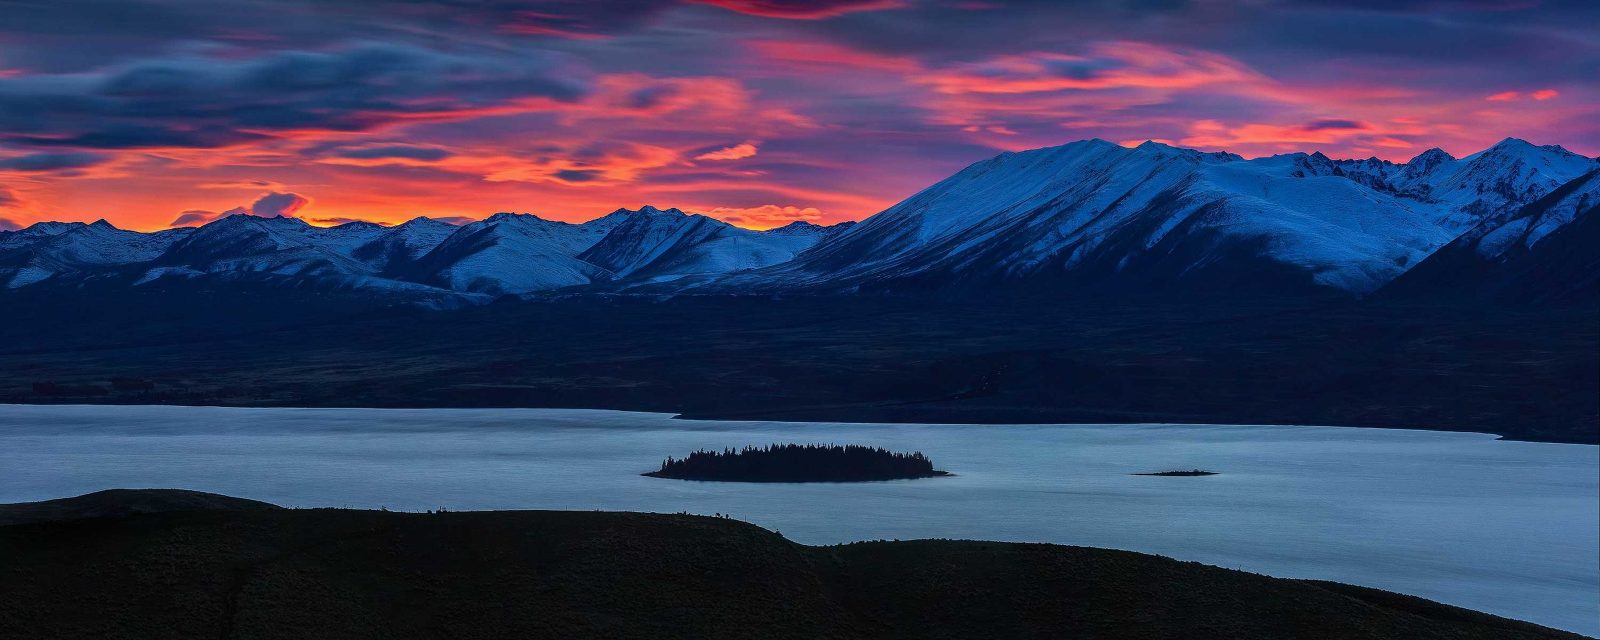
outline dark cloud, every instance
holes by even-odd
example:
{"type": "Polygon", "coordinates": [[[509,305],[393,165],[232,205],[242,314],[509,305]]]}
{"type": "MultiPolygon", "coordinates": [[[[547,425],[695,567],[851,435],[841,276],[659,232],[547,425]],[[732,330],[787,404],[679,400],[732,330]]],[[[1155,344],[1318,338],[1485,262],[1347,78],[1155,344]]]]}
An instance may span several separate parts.
{"type": "Polygon", "coordinates": [[[83,152],[64,152],[58,153],[42,152],[0,159],[0,170],[6,170],[22,172],[54,172],[87,168],[108,161],[108,157],[102,154],[83,152]]]}
{"type": "Polygon", "coordinates": [[[309,204],[310,199],[295,193],[282,193],[274,192],[263,196],[251,205],[251,214],[260,217],[293,217],[297,211],[309,204]]]}
{"type": "Polygon", "coordinates": [[[1367,129],[1372,127],[1367,123],[1355,120],[1343,119],[1320,119],[1304,124],[1302,128],[1308,130],[1348,130],[1367,129]]]}
{"type": "Polygon", "coordinates": [[[20,204],[20,199],[11,191],[0,185],[0,207],[12,207],[20,204]]]}
{"type": "Polygon", "coordinates": [[[23,225],[6,218],[0,217],[0,231],[15,231],[21,229],[23,225]]]}
{"type": "Polygon", "coordinates": [[[300,194],[273,192],[262,196],[249,206],[236,207],[219,213],[207,210],[184,210],[169,226],[175,227],[203,225],[225,217],[237,215],[252,215],[260,217],[293,217],[311,201],[300,194]]]}
{"type": "Polygon", "coordinates": [[[203,225],[225,217],[237,215],[251,215],[250,209],[240,206],[219,213],[206,210],[186,210],[168,226],[177,227],[203,225]]]}
{"type": "Polygon", "coordinates": [[[443,148],[405,145],[381,145],[351,149],[344,149],[333,153],[338,157],[361,160],[408,159],[426,161],[438,161],[455,155],[443,148]]]}
{"type": "Polygon", "coordinates": [[[169,226],[176,227],[196,226],[214,221],[222,216],[216,212],[205,210],[185,210],[178,217],[171,222],[169,226]]]}
{"type": "Polygon", "coordinates": [[[26,204],[66,202],[117,210],[144,226],[166,221],[195,188],[232,188],[216,209],[261,194],[316,184],[317,209],[383,217],[382,212],[494,210],[534,199],[574,213],[598,198],[666,199],[701,207],[816,206],[832,220],[871,212],[992,153],[1097,137],[1118,141],[1157,139],[1256,154],[1321,147],[1330,154],[1410,156],[1430,145],[1461,151],[1509,135],[1563,143],[1592,155],[1600,144],[1593,70],[1600,67],[1600,2],[1589,0],[903,0],[242,0],[227,3],[192,0],[0,1],[0,162],[36,167],[26,204]],[[49,170],[73,152],[107,155],[118,171],[49,170]],[[760,153],[734,162],[688,161],[741,140],[760,140],[760,153]],[[1515,104],[1483,100],[1508,91],[1524,97],[1515,104]]]}
{"type": "Polygon", "coordinates": [[[553,175],[557,178],[563,181],[577,183],[590,182],[599,179],[603,177],[603,172],[596,170],[574,169],[556,171],[553,175]]]}
{"type": "Polygon", "coordinates": [[[22,75],[0,79],[0,136],[17,143],[95,148],[180,147],[206,148],[245,143],[299,130],[363,131],[404,119],[466,117],[486,109],[533,97],[572,102],[590,90],[568,58],[551,52],[523,51],[515,55],[446,53],[408,45],[369,43],[328,52],[284,51],[244,58],[198,55],[146,59],[88,74],[58,75],[22,75]]]}

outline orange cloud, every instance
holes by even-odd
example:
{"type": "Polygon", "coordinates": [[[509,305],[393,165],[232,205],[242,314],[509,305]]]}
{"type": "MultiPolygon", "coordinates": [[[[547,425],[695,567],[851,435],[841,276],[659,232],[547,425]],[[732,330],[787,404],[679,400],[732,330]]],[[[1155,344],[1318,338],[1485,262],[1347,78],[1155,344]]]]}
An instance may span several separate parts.
{"type": "Polygon", "coordinates": [[[701,212],[705,215],[723,220],[742,227],[760,230],[778,227],[797,221],[812,222],[822,220],[825,215],[823,211],[815,207],[782,206],[770,204],[753,207],[717,207],[701,212]]]}
{"type": "Polygon", "coordinates": [[[1516,91],[1505,91],[1487,96],[1484,100],[1498,102],[1516,100],[1520,95],[1520,93],[1516,91]]]}
{"type": "MultiPolygon", "coordinates": [[[[513,160],[514,165],[488,172],[482,179],[489,182],[551,182],[567,186],[586,187],[607,186],[635,181],[643,171],[665,167],[682,162],[681,154],[669,148],[639,143],[621,143],[614,145],[606,145],[594,150],[582,150],[570,157],[546,157],[523,161],[513,160]]],[[[495,161],[507,160],[502,156],[495,161]]]]}
{"type": "Polygon", "coordinates": [[[1556,89],[1542,89],[1534,92],[1530,94],[1533,99],[1541,101],[1557,97],[1561,94],[1556,89]]]}

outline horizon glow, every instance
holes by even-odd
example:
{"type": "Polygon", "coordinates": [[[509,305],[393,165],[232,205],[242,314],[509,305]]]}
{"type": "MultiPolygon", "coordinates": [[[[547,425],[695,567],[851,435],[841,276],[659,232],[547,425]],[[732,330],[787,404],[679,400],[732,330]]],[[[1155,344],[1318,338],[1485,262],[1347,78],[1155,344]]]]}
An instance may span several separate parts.
{"type": "Polygon", "coordinates": [[[189,0],[64,1],[5,5],[0,30],[0,230],[44,220],[106,221],[140,231],[199,223],[229,211],[291,215],[322,225],[355,219],[394,224],[417,216],[463,221],[509,210],[580,223],[621,207],[675,207],[756,229],[802,220],[828,224],[869,216],[965,166],[993,155],[1096,137],[1131,146],[1145,140],[1251,157],[1297,151],[1404,161],[1433,146],[1463,157],[1508,136],[1600,155],[1600,2],[1523,0],[1429,0],[1333,3],[1314,0],[1075,2],[928,0],[657,0],[444,2],[247,0],[223,5],[189,0]]]}

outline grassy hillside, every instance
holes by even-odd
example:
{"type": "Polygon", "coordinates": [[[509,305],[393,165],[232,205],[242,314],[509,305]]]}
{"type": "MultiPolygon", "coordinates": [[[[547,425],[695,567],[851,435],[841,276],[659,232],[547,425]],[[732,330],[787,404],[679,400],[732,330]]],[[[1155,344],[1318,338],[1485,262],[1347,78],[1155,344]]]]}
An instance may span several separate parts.
{"type": "Polygon", "coordinates": [[[1327,638],[1466,639],[1577,638],[1568,634],[1405,596],[1336,584],[1278,579],[1135,553],[1063,546],[956,541],[879,542],[808,548],[741,521],[681,515],[542,511],[411,514],[366,511],[246,509],[157,513],[0,526],[0,638],[921,638],[1327,638]]]}

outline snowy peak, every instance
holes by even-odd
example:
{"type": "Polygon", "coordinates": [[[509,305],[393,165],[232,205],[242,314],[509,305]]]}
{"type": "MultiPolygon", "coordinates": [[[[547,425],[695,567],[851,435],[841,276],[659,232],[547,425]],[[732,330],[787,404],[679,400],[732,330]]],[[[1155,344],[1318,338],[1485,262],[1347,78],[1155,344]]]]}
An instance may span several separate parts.
{"type": "Polygon", "coordinates": [[[580,255],[581,259],[608,270],[617,277],[625,277],[647,267],[662,256],[706,241],[734,227],[726,223],[700,215],[687,215],[676,209],[664,211],[648,206],[630,214],[600,241],[580,255]]]}
{"type": "Polygon", "coordinates": [[[1400,298],[1446,298],[1496,300],[1576,300],[1591,303],[1600,291],[1600,260],[1596,248],[1600,241],[1600,168],[1561,186],[1544,197],[1517,210],[1487,219],[1439,250],[1385,288],[1383,295],[1400,298]]]}
{"type": "Polygon", "coordinates": [[[602,270],[580,260],[575,256],[603,238],[608,230],[602,226],[589,224],[581,225],[546,220],[530,214],[498,213],[484,220],[457,227],[433,248],[402,269],[392,270],[405,279],[454,290],[495,295],[517,294],[587,284],[604,275],[602,270]]]}
{"type": "Polygon", "coordinates": [[[1405,271],[1477,221],[1522,206],[1594,168],[1594,161],[1558,149],[1513,141],[1460,161],[1437,149],[1422,153],[1412,163],[1398,164],[1376,158],[1337,160],[1317,151],[1246,160],[1230,154],[1206,154],[1150,141],[1129,149],[1096,139],[1054,147],[1002,154],[973,165],[779,266],[727,278],[717,286],[849,290],[1041,288],[1127,287],[1147,291],[1169,288],[1228,290],[1371,292],[1405,271]]]}
{"type": "Polygon", "coordinates": [[[765,231],[747,230],[700,214],[688,214],[674,208],[663,210],[648,206],[631,213],[600,242],[578,257],[610,272],[619,284],[668,282],[691,276],[713,275],[764,267],[790,260],[798,253],[813,246],[828,235],[827,228],[801,221],[781,228],[765,231]]]}
{"type": "Polygon", "coordinates": [[[0,283],[12,288],[30,285],[54,278],[72,278],[90,275],[100,270],[153,260],[174,243],[182,239],[190,230],[171,230],[148,234],[118,229],[104,220],[93,223],[51,223],[30,227],[32,234],[25,230],[0,239],[0,283]]]}
{"type": "Polygon", "coordinates": [[[1600,162],[1571,152],[1557,145],[1537,146],[1520,139],[1508,138],[1486,150],[1440,166],[1419,189],[1425,199],[1443,204],[1445,210],[1435,219],[1452,230],[1463,231],[1479,222],[1520,208],[1546,195],[1558,187],[1600,167],[1600,162]]]}
{"type": "Polygon", "coordinates": [[[1002,153],[973,164],[865,221],[824,227],[804,220],[760,232],[675,208],[622,208],[579,225],[506,211],[459,227],[423,216],[392,227],[359,222],[323,228],[295,218],[226,217],[196,228],[145,234],[117,229],[109,223],[43,223],[0,235],[0,285],[13,287],[96,278],[138,284],[169,277],[245,280],[299,287],[333,287],[445,295],[479,300],[558,289],[680,291],[896,291],[1160,292],[1371,293],[1454,241],[1469,242],[1476,260],[1493,262],[1528,253],[1552,237],[1581,248],[1584,234],[1568,232],[1600,201],[1600,160],[1511,138],[1462,159],[1432,148],[1401,164],[1379,159],[1334,159],[1318,151],[1249,159],[1225,152],[1202,152],[1149,140],[1130,148],[1094,138],[1042,149],[1002,153]]]}
{"type": "Polygon", "coordinates": [[[817,235],[826,234],[828,227],[826,227],[802,220],[803,221],[795,221],[783,226],[770,229],[763,232],[778,235],[817,235]]]}
{"type": "Polygon", "coordinates": [[[80,222],[61,222],[46,221],[35,223],[12,233],[8,234],[7,238],[16,239],[12,242],[24,239],[29,239],[53,236],[87,226],[80,222]]]}
{"type": "Polygon", "coordinates": [[[658,215],[675,216],[689,215],[677,208],[669,208],[665,210],[659,209],[651,205],[644,205],[634,213],[639,215],[660,216],[658,215]]]}
{"type": "Polygon", "coordinates": [[[1423,172],[1445,162],[1451,162],[1457,159],[1447,152],[1437,147],[1432,147],[1414,157],[1405,164],[1409,167],[1420,170],[1423,172]]]}
{"type": "Polygon", "coordinates": [[[151,277],[174,273],[193,274],[242,272],[286,276],[359,276],[369,274],[369,268],[349,256],[349,252],[365,238],[381,233],[383,228],[348,227],[317,228],[297,218],[279,217],[266,218],[243,214],[224,217],[197,228],[152,262],[157,269],[151,277]]]}
{"type": "Polygon", "coordinates": [[[1228,152],[1203,152],[1193,149],[1178,147],[1150,140],[1146,141],[1134,147],[1134,151],[1145,154],[1168,157],[1175,156],[1184,156],[1207,162],[1215,163],[1241,161],[1244,157],[1228,152]]]}
{"type": "Polygon", "coordinates": [[[1473,156],[1468,156],[1468,159],[1477,156],[1492,154],[1509,155],[1528,157],[1552,154],[1559,156],[1574,156],[1581,157],[1559,145],[1536,145],[1526,140],[1508,136],[1489,148],[1473,156]]]}

